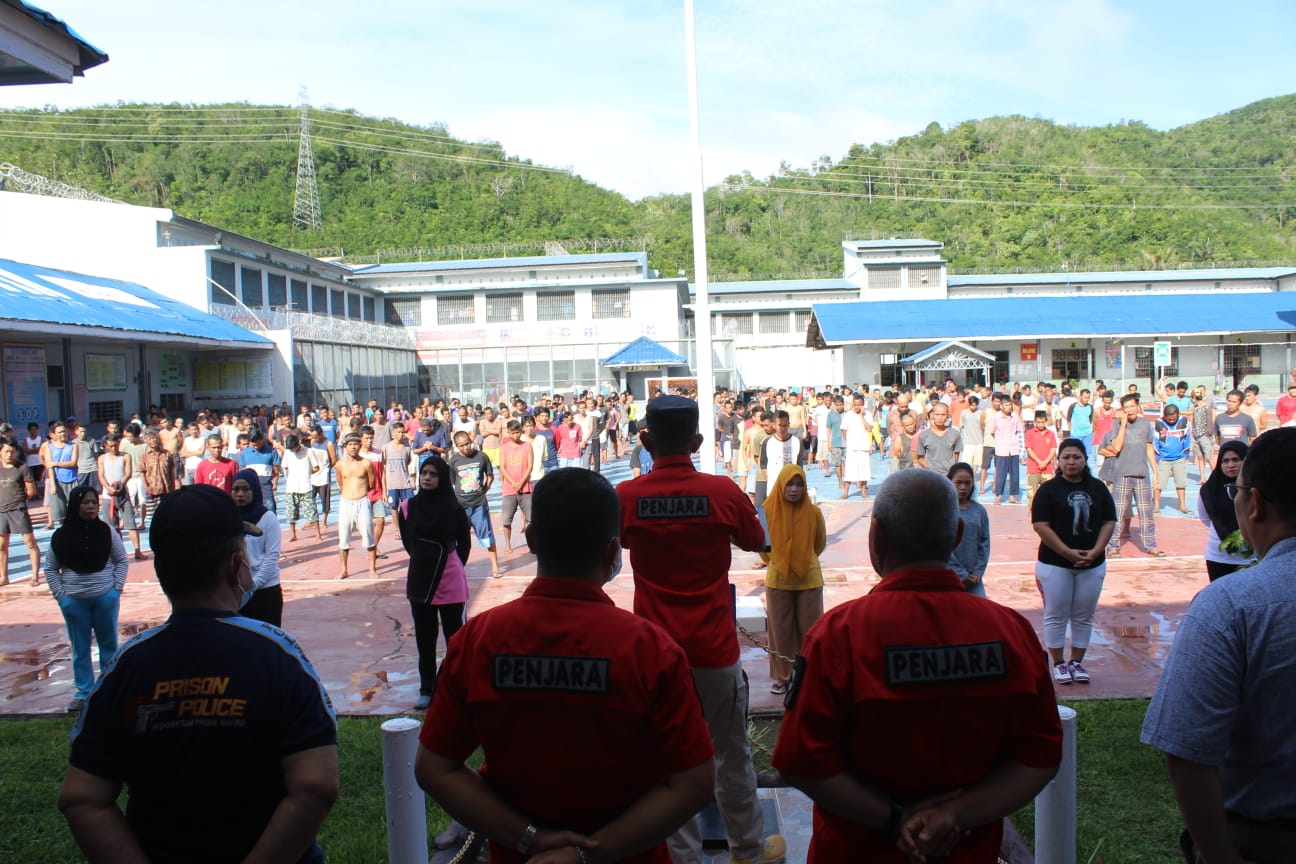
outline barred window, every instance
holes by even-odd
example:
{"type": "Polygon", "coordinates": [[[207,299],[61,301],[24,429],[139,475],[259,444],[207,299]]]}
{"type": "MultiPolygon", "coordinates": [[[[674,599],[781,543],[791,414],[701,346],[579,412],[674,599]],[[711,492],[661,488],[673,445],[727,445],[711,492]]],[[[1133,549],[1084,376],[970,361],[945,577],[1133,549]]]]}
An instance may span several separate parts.
{"type": "Polygon", "coordinates": [[[731,333],[735,335],[751,335],[753,331],[753,316],[750,312],[742,314],[723,314],[719,316],[719,335],[726,335],[731,333]]]}
{"type": "Polygon", "coordinates": [[[900,288],[900,268],[869,268],[868,273],[868,289],[873,290],[891,290],[900,288]]]}
{"type": "Polygon", "coordinates": [[[388,299],[386,303],[387,310],[386,323],[409,327],[417,327],[422,325],[421,315],[422,303],[421,298],[411,298],[409,299],[388,299]]]}
{"type": "Polygon", "coordinates": [[[1063,381],[1085,379],[1090,377],[1090,352],[1086,349],[1053,349],[1051,353],[1051,361],[1052,377],[1063,381]]]}
{"type": "MultiPolygon", "coordinates": [[[[1155,355],[1153,347],[1135,347],[1135,374],[1151,376],[1157,374],[1158,370],[1155,364],[1155,355]]],[[[1179,347],[1171,345],[1171,364],[1160,369],[1161,375],[1178,375],[1179,347]]]]}
{"type": "Polygon", "coordinates": [[[287,278],[281,274],[267,273],[268,305],[273,308],[285,307],[288,303],[287,294],[287,278]]]}
{"type": "Polygon", "coordinates": [[[536,293],[537,301],[537,318],[541,321],[572,320],[576,317],[575,312],[574,291],[545,291],[536,293]]]}
{"type": "Polygon", "coordinates": [[[475,309],[474,296],[469,294],[439,296],[437,300],[437,325],[475,324],[475,309]]]}
{"type": "Polygon", "coordinates": [[[330,305],[330,314],[336,318],[345,319],[346,315],[346,301],[345,294],[342,290],[329,289],[330,305]]]}
{"type": "Polygon", "coordinates": [[[807,330],[810,321],[811,313],[807,311],[799,311],[793,313],[793,332],[798,333],[803,333],[807,330]]]}
{"type": "Polygon", "coordinates": [[[762,334],[779,334],[789,332],[789,314],[785,312],[761,312],[759,316],[758,330],[762,334]]]}
{"type": "Polygon", "coordinates": [[[486,323],[501,323],[520,322],[523,317],[523,298],[521,293],[514,294],[486,295],[486,323]]]}
{"type": "Polygon", "coordinates": [[[256,268],[241,267],[241,276],[242,298],[245,305],[252,308],[257,308],[265,305],[264,297],[262,271],[256,268]]]}
{"type": "Polygon", "coordinates": [[[218,284],[210,285],[210,300],[211,304],[230,305],[235,305],[234,293],[236,289],[235,274],[235,265],[231,262],[213,258],[210,263],[211,281],[218,284]]]}
{"type": "Polygon", "coordinates": [[[618,289],[596,290],[592,291],[593,319],[627,318],[631,318],[630,292],[628,288],[618,289]]]}
{"type": "Polygon", "coordinates": [[[159,406],[169,412],[173,413],[186,411],[185,398],[185,393],[161,393],[159,396],[159,406]]]}
{"type": "Polygon", "coordinates": [[[123,401],[92,401],[88,403],[89,423],[106,423],[110,421],[119,422],[123,420],[123,401]]]}
{"type": "Polygon", "coordinates": [[[940,267],[936,265],[924,266],[910,266],[908,273],[909,287],[913,289],[918,289],[937,286],[939,281],[940,267]]]}
{"type": "Polygon", "coordinates": [[[1251,344],[1234,344],[1223,346],[1223,374],[1230,377],[1248,375],[1261,373],[1261,349],[1259,345],[1251,344]]]}

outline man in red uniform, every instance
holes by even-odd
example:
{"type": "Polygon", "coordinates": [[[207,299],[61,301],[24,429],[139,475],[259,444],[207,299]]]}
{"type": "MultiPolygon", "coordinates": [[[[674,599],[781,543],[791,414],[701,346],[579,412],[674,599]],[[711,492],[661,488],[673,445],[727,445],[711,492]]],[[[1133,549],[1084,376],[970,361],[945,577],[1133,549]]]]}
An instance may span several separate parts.
{"type": "Polygon", "coordinates": [[[617,498],[608,480],[584,469],[561,469],[546,475],[534,488],[535,517],[526,530],[529,547],[537,557],[537,575],[522,597],[472,618],[450,641],[421,734],[415,770],[420,785],[454,818],[491,840],[491,862],[538,860],[558,864],[610,861],[669,863],[664,839],[707,803],[713,791],[712,750],[683,651],[662,628],[615,607],[601,588],[620,568],[617,498]],[[480,776],[462,763],[481,745],[486,758],[480,776]]]}
{"type": "MultiPolygon", "coordinates": [[[[765,548],[764,532],[746,495],[728,478],[702,474],[694,469],[690,455],[701,446],[697,403],[679,396],[660,396],[648,401],[640,443],[653,455],[653,471],[620,484],[616,489],[621,507],[621,546],[630,549],[635,585],[635,613],[664,627],[685,650],[716,755],[716,798],[728,835],[731,862],[782,863],[787,845],[780,835],[764,836],[764,821],[758,800],[747,732],[748,681],[740,665],[733,594],[728,578],[732,543],[749,552],[765,548]]],[[[674,864],[697,864],[703,851],[700,828],[694,818],[669,839],[674,864]]]]}
{"type": "Polygon", "coordinates": [[[1061,760],[1061,728],[1046,656],[1030,624],[1019,613],[965,592],[946,563],[962,532],[955,490],[946,478],[932,472],[906,471],[889,478],[875,501],[869,540],[871,563],[883,580],[869,595],[831,609],[808,633],[785,701],[787,709],[772,764],[814,801],[813,836],[807,862],[901,862],[949,853],[949,862],[995,862],[1000,847],[1003,818],[1031,800],[1054,775],[1061,760]],[[906,730],[900,738],[881,730],[906,730]]]}

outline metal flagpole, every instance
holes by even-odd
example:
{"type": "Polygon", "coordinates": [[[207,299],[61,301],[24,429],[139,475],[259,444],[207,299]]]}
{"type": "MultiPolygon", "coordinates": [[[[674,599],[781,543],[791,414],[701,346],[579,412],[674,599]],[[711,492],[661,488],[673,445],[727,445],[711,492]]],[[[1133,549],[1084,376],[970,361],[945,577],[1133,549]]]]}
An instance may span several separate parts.
{"type": "Polygon", "coordinates": [[[703,472],[712,474],[716,472],[715,448],[714,373],[711,318],[709,305],[703,169],[698,100],[696,64],[695,16],[693,0],[684,0],[686,63],[693,160],[696,166],[692,195],[692,228],[694,252],[695,286],[694,319],[699,430],[703,438],[700,453],[700,467],[703,472]]]}

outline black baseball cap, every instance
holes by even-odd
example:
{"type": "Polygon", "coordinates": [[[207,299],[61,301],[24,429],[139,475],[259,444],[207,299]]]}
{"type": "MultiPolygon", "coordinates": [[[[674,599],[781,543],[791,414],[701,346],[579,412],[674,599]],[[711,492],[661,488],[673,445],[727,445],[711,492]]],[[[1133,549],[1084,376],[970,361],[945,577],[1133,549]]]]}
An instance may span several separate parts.
{"type": "Polygon", "coordinates": [[[260,536],[262,532],[258,527],[243,520],[230,494],[213,486],[198,484],[183,487],[165,496],[157,506],[153,515],[149,535],[151,549],[156,556],[163,559],[197,555],[208,549],[214,548],[238,535],[260,536]]]}
{"type": "Polygon", "coordinates": [[[695,430],[699,411],[697,402],[682,396],[670,395],[660,395],[649,400],[645,409],[645,420],[650,429],[657,423],[672,425],[692,423],[695,430]]]}

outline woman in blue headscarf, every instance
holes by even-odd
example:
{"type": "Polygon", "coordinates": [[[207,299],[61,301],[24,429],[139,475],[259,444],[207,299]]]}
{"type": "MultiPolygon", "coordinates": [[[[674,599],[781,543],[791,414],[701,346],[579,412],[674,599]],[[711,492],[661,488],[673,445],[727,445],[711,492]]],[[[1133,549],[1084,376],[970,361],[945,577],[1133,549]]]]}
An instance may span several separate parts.
{"type": "Polygon", "coordinates": [[[260,528],[260,536],[248,535],[246,540],[248,560],[253,580],[253,592],[241,609],[241,615],[281,627],[282,620],[283,598],[280,580],[281,527],[277,516],[264,505],[263,488],[258,475],[252,469],[244,469],[237,472],[231,485],[231,495],[244,521],[260,528]]]}

